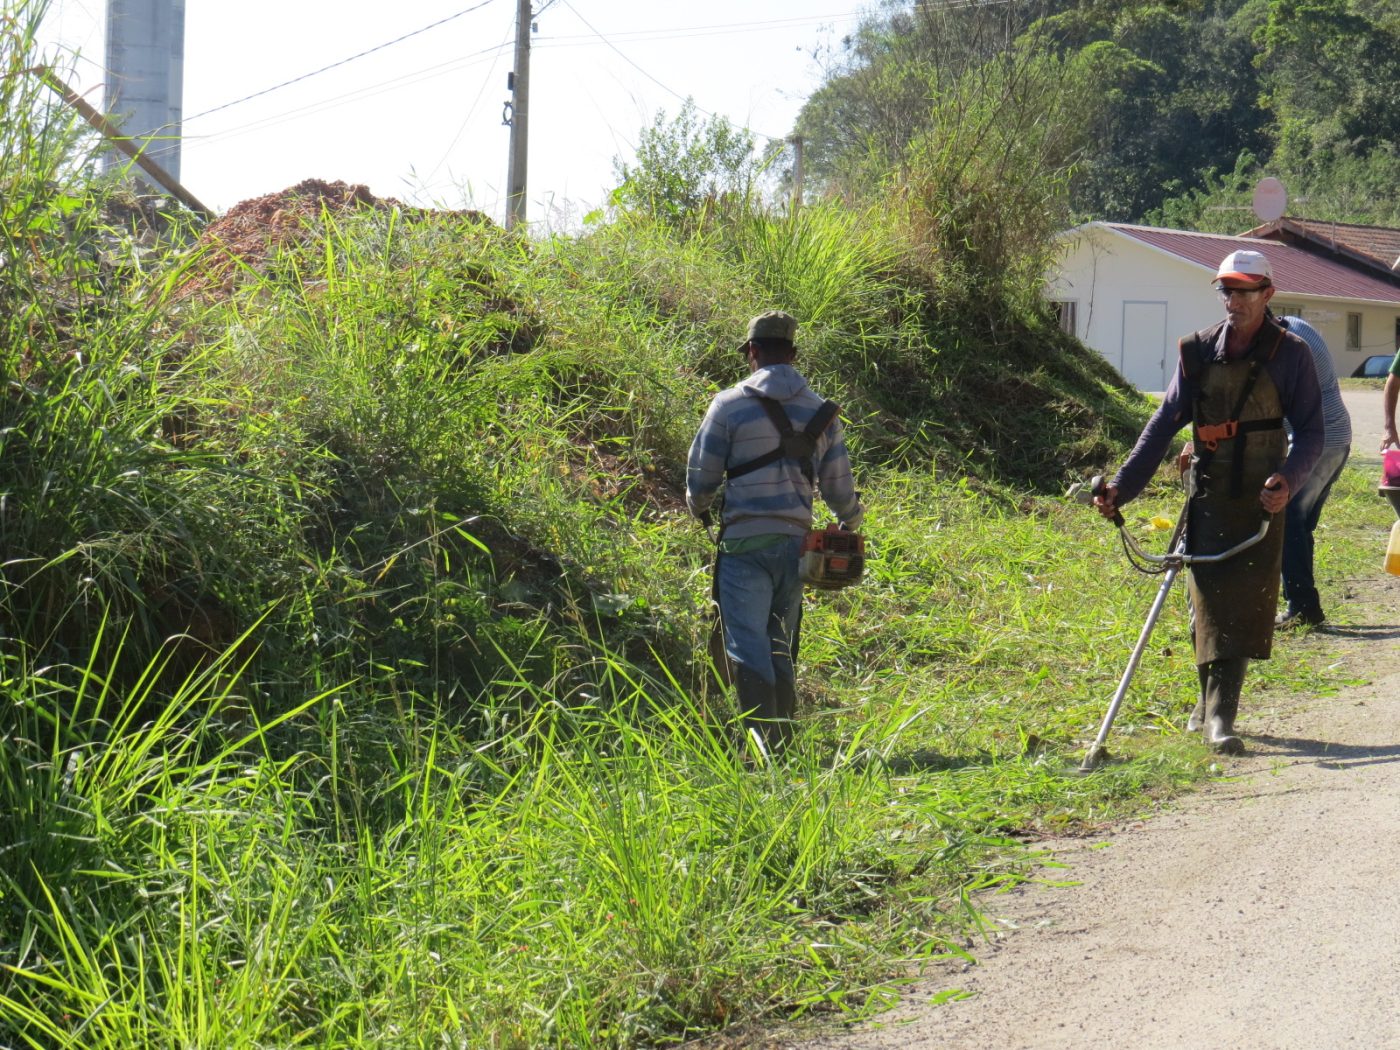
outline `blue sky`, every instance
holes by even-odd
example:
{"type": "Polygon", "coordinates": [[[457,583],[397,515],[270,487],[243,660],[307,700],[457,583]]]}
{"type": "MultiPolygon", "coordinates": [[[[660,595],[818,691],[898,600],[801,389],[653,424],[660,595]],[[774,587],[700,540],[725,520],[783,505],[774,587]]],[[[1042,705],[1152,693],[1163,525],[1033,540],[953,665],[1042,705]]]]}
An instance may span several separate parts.
{"type": "MultiPolygon", "coordinates": [[[[183,180],[193,194],[217,210],[311,177],[367,184],[374,193],[420,204],[479,208],[502,215],[509,131],[501,122],[507,74],[513,65],[515,0],[236,0],[186,0],[183,180]],[[370,54],[247,101],[238,100],[366,51],[370,54]],[[398,43],[380,46],[440,21],[438,25],[398,43]]],[[[531,61],[529,221],[567,227],[602,201],[613,184],[613,158],[631,159],[639,130],[661,109],[674,115],[687,95],[702,109],[766,136],[786,136],[803,101],[822,80],[822,64],[812,54],[835,49],[871,4],[848,0],[534,0],[537,26],[531,61]]],[[[90,101],[101,107],[104,0],[53,0],[44,39],[78,52],[72,79],[90,101]]]]}

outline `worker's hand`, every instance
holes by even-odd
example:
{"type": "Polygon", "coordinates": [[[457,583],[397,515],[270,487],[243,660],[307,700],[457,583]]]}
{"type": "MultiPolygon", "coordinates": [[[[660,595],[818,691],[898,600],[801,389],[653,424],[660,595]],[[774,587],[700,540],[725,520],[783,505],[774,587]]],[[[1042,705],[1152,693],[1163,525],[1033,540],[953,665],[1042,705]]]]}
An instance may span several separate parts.
{"type": "Polygon", "coordinates": [[[1119,513],[1116,501],[1119,491],[1117,486],[1109,484],[1104,486],[1100,493],[1094,495],[1092,501],[1094,506],[1105,519],[1113,520],[1119,513]]]}
{"type": "Polygon", "coordinates": [[[1179,473],[1185,474],[1190,467],[1191,462],[1194,452],[1194,445],[1192,441],[1188,441],[1183,444],[1177,458],[1177,465],[1179,473]]]}
{"type": "Polygon", "coordinates": [[[1379,451],[1383,453],[1391,449],[1400,448],[1400,435],[1397,435],[1396,429],[1392,427],[1386,427],[1383,436],[1379,451]]]}
{"type": "Polygon", "coordinates": [[[1287,479],[1277,473],[1270,476],[1266,481],[1260,495],[1260,503],[1265,511],[1272,514],[1283,510],[1287,505],[1290,495],[1290,491],[1287,479]]]}

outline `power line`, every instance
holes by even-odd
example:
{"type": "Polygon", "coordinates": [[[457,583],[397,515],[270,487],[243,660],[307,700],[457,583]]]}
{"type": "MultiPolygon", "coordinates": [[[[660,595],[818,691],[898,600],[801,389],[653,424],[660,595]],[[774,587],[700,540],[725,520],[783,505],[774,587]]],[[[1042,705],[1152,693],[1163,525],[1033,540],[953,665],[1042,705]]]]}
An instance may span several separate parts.
{"type": "Polygon", "coordinates": [[[502,51],[509,45],[511,36],[514,30],[513,20],[508,25],[506,35],[495,49],[495,56],[478,92],[462,121],[454,137],[439,161],[425,179],[425,185],[431,186],[433,179],[456,147],[481,101],[487,85],[493,76],[502,51]]]}
{"type": "Polygon", "coordinates": [[[494,0],[482,0],[482,2],[416,30],[318,69],[194,115],[182,118],[185,123],[198,119],[300,82],[384,49],[438,27],[489,5],[494,0]]]}
{"type": "MultiPolygon", "coordinates": [[[[708,36],[737,35],[741,33],[788,29],[820,24],[837,19],[851,19],[852,13],[844,12],[830,15],[815,15],[791,18],[677,27],[665,30],[623,30],[612,33],[612,40],[635,43],[708,36]]],[[[558,35],[547,38],[538,45],[550,47],[573,46],[575,41],[583,42],[601,39],[596,32],[588,35],[580,34],[558,35]]]]}
{"type": "MultiPolygon", "coordinates": [[[[601,41],[639,72],[661,88],[683,102],[689,102],[701,113],[714,119],[725,119],[695,103],[693,96],[684,96],[658,79],[630,58],[582,16],[569,0],[559,0],[601,41]]],[[[786,136],[773,136],[750,128],[750,130],[764,138],[774,141],[783,141],[786,136]]]]}
{"type": "MultiPolygon", "coordinates": [[[[414,31],[315,70],[182,119],[186,124],[308,79],[394,45],[488,6],[493,0],[483,1],[414,31]]],[[[637,42],[701,35],[728,35],[753,29],[780,28],[819,23],[830,18],[851,17],[846,13],[836,15],[679,27],[673,34],[662,31],[626,30],[614,35],[630,37],[637,42]]],[[[231,128],[203,135],[184,135],[189,145],[203,144],[276,125],[303,114],[312,115],[346,101],[354,101],[381,93],[372,89],[360,89],[231,128]]],[[[582,35],[547,38],[534,46],[563,47],[589,41],[604,43],[649,80],[681,101],[690,101],[701,114],[718,119],[718,115],[700,106],[662,82],[634,61],[592,25],[566,0],[548,0],[536,15],[562,2],[590,30],[591,36],[582,35]]],[[[407,86],[440,73],[421,75],[425,70],[415,74],[383,81],[373,87],[391,90],[398,86],[407,86]]],[[[429,68],[446,72],[463,64],[461,59],[429,68]]],[[[494,68],[503,44],[474,53],[470,58],[495,51],[494,68]]],[[[777,140],[783,137],[757,132],[761,137],[777,140]]],[[[951,0],[951,4],[974,2],[978,0],[951,0]]],[[[98,69],[103,66],[89,59],[98,69]]]]}
{"type": "Polygon", "coordinates": [[[206,145],[216,141],[267,128],[304,116],[313,115],[338,106],[414,85],[472,65],[483,56],[494,52],[498,55],[506,45],[500,44],[418,71],[314,102],[226,129],[206,134],[184,136],[185,144],[206,145]]]}

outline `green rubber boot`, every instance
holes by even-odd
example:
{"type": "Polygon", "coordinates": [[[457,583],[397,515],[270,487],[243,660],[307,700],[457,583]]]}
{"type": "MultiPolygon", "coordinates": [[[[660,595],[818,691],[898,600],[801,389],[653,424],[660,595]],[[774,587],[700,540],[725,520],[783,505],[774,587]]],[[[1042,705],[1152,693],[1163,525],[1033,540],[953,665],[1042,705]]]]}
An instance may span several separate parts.
{"type": "Polygon", "coordinates": [[[1248,661],[1244,658],[1215,660],[1206,666],[1207,682],[1204,699],[1204,711],[1203,740],[1212,751],[1226,755],[1239,755],[1244,753],[1244,743],[1235,733],[1234,725],[1238,711],[1241,690],[1248,661]]]}
{"type": "Polygon", "coordinates": [[[753,670],[740,665],[735,668],[735,687],[748,741],[765,759],[770,756],[778,739],[778,701],[775,686],[753,670]]]}

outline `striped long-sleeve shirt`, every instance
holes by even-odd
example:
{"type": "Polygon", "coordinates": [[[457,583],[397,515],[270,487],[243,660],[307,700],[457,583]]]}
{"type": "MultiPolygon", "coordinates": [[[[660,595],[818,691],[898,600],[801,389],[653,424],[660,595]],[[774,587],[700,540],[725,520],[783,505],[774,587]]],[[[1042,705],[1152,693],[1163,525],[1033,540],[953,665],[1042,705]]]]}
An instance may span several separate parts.
{"type": "MultiPolygon", "coordinates": [[[[715,397],[690,448],[687,471],[687,504],[692,514],[699,515],[711,507],[724,480],[726,469],[744,464],[776,448],[780,439],[776,429],[757,397],[769,397],[779,402],[796,430],[801,431],[824,403],[791,364],[765,366],[715,397]]],[[[729,481],[725,487],[723,522],[727,539],[770,534],[803,535],[812,525],[814,492],[797,462],[782,459],[729,481]]],[[[841,420],[835,417],[817,440],[812,470],[823,499],[841,522],[854,529],[865,513],[856,492],[841,420]]]]}
{"type": "Polygon", "coordinates": [[[1352,441],[1352,424],[1343,400],[1331,355],[1324,340],[1314,327],[1301,317],[1286,316],[1278,319],[1281,326],[1302,338],[1311,350],[1320,390],[1324,427],[1324,448],[1349,448],[1352,441]]]}

